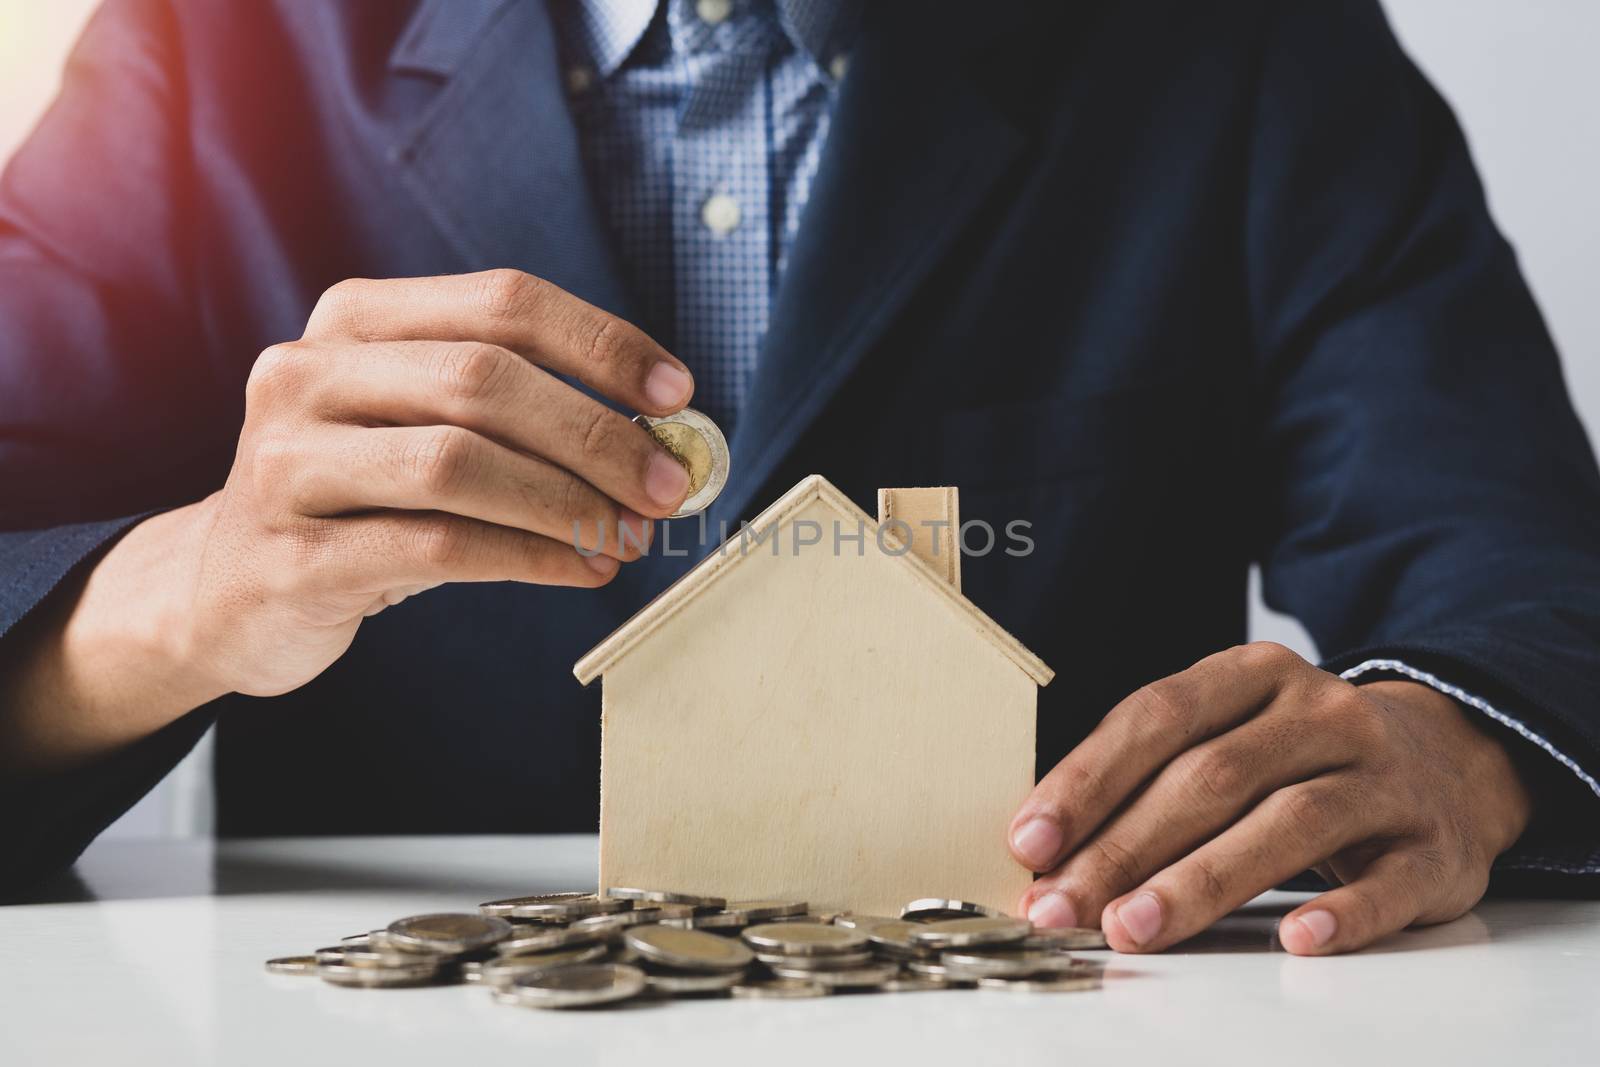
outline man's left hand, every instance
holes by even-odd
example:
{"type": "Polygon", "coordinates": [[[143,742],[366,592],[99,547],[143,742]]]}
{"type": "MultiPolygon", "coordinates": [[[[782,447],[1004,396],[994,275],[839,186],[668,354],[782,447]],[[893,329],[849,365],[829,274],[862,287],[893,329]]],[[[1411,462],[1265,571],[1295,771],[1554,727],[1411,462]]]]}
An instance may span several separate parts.
{"type": "Polygon", "coordinates": [[[1027,868],[1045,873],[1023,897],[1020,909],[1040,926],[1101,925],[1112,948],[1126,952],[1158,951],[1194,935],[1247,901],[1310,868],[1337,887],[1292,911],[1278,927],[1281,945],[1297,955],[1349,952],[1408,925],[1447,921],[1473,907],[1486,888],[1491,862],[1520,836],[1531,815],[1532,799],[1505,749],[1452,699],[1414,682],[1386,681],[1356,686],[1271,643],[1254,643],[1219,653],[1127,697],[1040,782],[1013,820],[1009,833],[1012,852],[1027,868]]]}

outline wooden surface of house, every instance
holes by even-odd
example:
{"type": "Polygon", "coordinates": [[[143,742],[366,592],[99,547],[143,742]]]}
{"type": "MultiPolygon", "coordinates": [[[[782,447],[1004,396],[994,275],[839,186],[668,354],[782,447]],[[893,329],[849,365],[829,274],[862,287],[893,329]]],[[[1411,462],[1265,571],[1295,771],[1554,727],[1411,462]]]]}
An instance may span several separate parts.
{"type": "MultiPolygon", "coordinates": [[[[1010,817],[1033,785],[1036,689],[1051,678],[1051,670],[958,592],[959,569],[928,556],[933,537],[909,552],[890,526],[884,529],[822,477],[805,479],[581,660],[574,671],[583,684],[603,675],[600,886],[629,885],[748,898],[802,898],[817,906],[891,915],[913,897],[943,895],[1011,911],[1032,877],[1010,857],[1004,837],[1010,817]]],[[[906,496],[905,511],[920,516],[941,513],[939,501],[906,496]]],[[[954,529],[942,547],[954,551],[954,529]]]]}

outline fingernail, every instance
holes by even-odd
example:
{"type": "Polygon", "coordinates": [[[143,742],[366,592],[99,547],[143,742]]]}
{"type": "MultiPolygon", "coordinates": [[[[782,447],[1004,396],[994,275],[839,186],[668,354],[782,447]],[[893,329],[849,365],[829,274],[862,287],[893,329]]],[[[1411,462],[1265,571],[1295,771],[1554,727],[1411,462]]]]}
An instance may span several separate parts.
{"type": "Polygon", "coordinates": [[[1160,901],[1152,893],[1141,893],[1116,908],[1116,915],[1131,939],[1137,944],[1142,945],[1150,941],[1159,933],[1162,923],[1162,915],[1160,901]]]}
{"type": "Polygon", "coordinates": [[[1046,928],[1073,927],[1077,925],[1075,910],[1070,902],[1060,893],[1050,892],[1037,899],[1028,910],[1027,916],[1029,921],[1037,927],[1046,928]]]}
{"type": "Polygon", "coordinates": [[[1012,844],[1014,852],[1032,869],[1045,870],[1052,867],[1063,842],[1063,835],[1060,827],[1055,821],[1044,817],[1034,817],[1013,833],[1012,844]]]}
{"type": "Polygon", "coordinates": [[[618,543],[621,548],[633,548],[642,551],[649,546],[653,533],[653,526],[650,520],[626,508],[620,508],[619,512],[618,525],[618,543]]]}
{"type": "Polygon", "coordinates": [[[650,459],[645,476],[645,489],[651,499],[664,507],[674,506],[685,496],[689,483],[689,475],[685,467],[670,455],[658,450],[650,459]]]}
{"type": "Polygon", "coordinates": [[[614,574],[619,565],[616,559],[600,554],[584,557],[585,562],[597,573],[608,576],[614,574]]]}
{"type": "Polygon", "coordinates": [[[692,378],[684,371],[670,364],[662,362],[655,365],[648,373],[644,387],[645,397],[655,406],[661,408],[674,408],[686,400],[692,387],[692,378]]]}
{"type": "Polygon", "coordinates": [[[1328,910],[1318,909],[1295,916],[1295,921],[1307,932],[1314,947],[1320,947],[1328,942],[1337,932],[1338,925],[1337,918],[1328,910]]]}

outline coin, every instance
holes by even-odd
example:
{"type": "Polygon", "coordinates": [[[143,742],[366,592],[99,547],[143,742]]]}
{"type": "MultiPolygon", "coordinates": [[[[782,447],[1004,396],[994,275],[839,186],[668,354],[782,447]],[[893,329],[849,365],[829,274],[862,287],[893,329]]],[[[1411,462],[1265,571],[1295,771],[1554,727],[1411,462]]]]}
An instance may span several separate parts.
{"type": "Polygon", "coordinates": [[[688,929],[705,929],[734,930],[743,928],[749,921],[746,916],[737,912],[723,911],[670,919],[663,919],[661,924],[688,929]]]}
{"type": "Polygon", "coordinates": [[[385,967],[413,965],[422,954],[405,952],[397,949],[375,948],[357,943],[315,949],[314,958],[319,963],[345,964],[351,966],[385,967]]]}
{"type": "Polygon", "coordinates": [[[489,947],[511,935],[512,925],[503,919],[468,913],[434,913],[397,920],[389,925],[386,931],[390,944],[408,951],[453,953],[470,952],[489,947]]]}
{"type": "Polygon", "coordinates": [[[940,961],[946,968],[950,978],[971,980],[987,977],[1021,978],[1040,974],[1060,974],[1084,969],[1083,964],[1067,954],[1045,950],[1020,950],[1016,951],[948,951],[941,954],[940,961]]]}
{"type": "Polygon", "coordinates": [[[729,902],[726,906],[726,912],[742,915],[747,922],[756,922],[794,916],[805,916],[808,905],[802,901],[755,900],[729,902]]]}
{"type": "Polygon", "coordinates": [[[591,963],[571,965],[520,975],[513,980],[508,990],[518,1004],[531,1007],[550,1008],[584,1007],[620,1001],[638,995],[647,987],[644,973],[636,967],[612,963],[591,963]]]}
{"type": "Polygon", "coordinates": [[[732,987],[731,994],[735,999],[797,999],[818,997],[827,995],[829,991],[826,987],[810,981],[787,979],[775,979],[748,982],[732,987]]]}
{"type": "Polygon", "coordinates": [[[937,948],[972,947],[1004,944],[1021,940],[1031,932],[1032,926],[1027,920],[998,917],[968,917],[966,918],[931,921],[909,931],[907,937],[912,943],[937,948]]]}
{"type": "Polygon", "coordinates": [[[480,979],[486,984],[502,986],[521,974],[552,970],[561,967],[602,961],[606,955],[606,948],[602,945],[588,945],[545,953],[502,956],[483,962],[480,967],[480,979]]]}
{"type": "Polygon", "coordinates": [[[944,990],[955,988],[950,981],[919,975],[907,975],[889,980],[878,987],[881,992],[890,993],[944,990]]]}
{"type": "Polygon", "coordinates": [[[1063,928],[1036,929],[1020,942],[1019,947],[1029,949],[1044,949],[1051,948],[1067,950],[1107,949],[1108,944],[1102,931],[1094,928],[1061,927],[1063,928]]]}
{"type": "Polygon", "coordinates": [[[709,417],[692,408],[685,408],[675,414],[661,418],[639,415],[633,420],[642,426],[685,467],[689,475],[688,496],[671,518],[693,515],[705,509],[718,495],[727,481],[729,469],[729,452],[726,440],[721,431],[709,417]]]}
{"type": "Polygon", "coordinates": [[[789,955],[810,955],[844,953],[862,950],[869,944],[865,931],[836,926],[805,923],[768,923],[749,927],[743,931],[742,936],[745,942],[761,950],[789,955]]]}
{"type": "Polygon", "coordinates": [[[438,974],[438,964],[427,957],[419,957],[418,962],[404,966],[383,967],[369,966],[357,966],[341,963],[318,962],[316,973],[319,977],[332,984],[350,987],[367,988],[381,988],[417,985],[431,982],[438,974]]]}
{"type": "Polygon", "coordinates": [[[482,977],[482,963],[477,961],[469,961],[460,964],[460,974],[463,981],[469,983],[475,983],[480,981],[482,977]]]}
{"type": "Polygon", "coordinates": [[[1097,975],[1082,975],[1031,979],[982,978],[976,982],[979,989],[993,989],[1029,993],[1050,993],[1084,991],[1100,988],[1101,978],[1097,975]]]}
{"type": "Polygon", "coordinates": [[[632,928],[625,932],[624,939],[627,946],[648,961],[665,966],[689,970],[740,970],[752,962],[754,957],[750,949],[739,941],[698,930],[653,925],[632,928]]]}
{"type": "Polygon", "coordinates": [[[671,970],[652,968],[645,971],[647,986],[659,992],[675,995],[691,995],[725,991],[739,983],[743,978],[742,971],[702,972],[671,970]]]}
{"type": "Polygon", "coordinates": [[[921,898],[912,901],[903,907],[900,914],[901,919],[916,921],[927,921],[976,916],[995,917],[1001,914],[993,909],[974,903],[954,899],[932,898],[921,898]]]}
{"type": "Polygon", "coordinates": [[[510,906],[506,917],[519,920],[545,922],[564,922],[595,915],[619,913],[630,909],[626,901],[604,898],[594,894],[564,894],[538,896],[494,903],[510,906]]]}
{"type": "Polygon", "coordinates": [[[757,960],[772,967],[786,967],[796,970],[835,970],[852,968],[870,964],[874,958],[871,952],[861,951],[836,954],[807,956],[760,952],[755,953],[757,960]]]}
{"type": "Polygon", "coordinates": [[[537,904],[557,904],[594,899],[596,894],[583,891],[569,891],[516,897],[486,902],[479,905],[479,911],[482,915],[506,918],[512,917],[512,913],[518,906],[537,904]]]}
{"type": "Polygon", "coordinates": [[[780,978],[795,979],[812,982],[833,989],[858,989],[878,986],[897,977],[899,973],[899,963],[885,962],[844,970],[809,970],[784,966],[771,967],[773,974],[780,978]]]}
{"type": "Polygon", "coordinates": [[[502,956],[522,955],[549,951],[574,946],[598,944],[614,939],[618,934],[621,928],[581,927],[577,924],[567,927],[533,924],[526,930],[518,928],[507,938],[495,945],[495,952],[502,956]]]}
{"type": "Polygon", "coordinates": [[[907,972],[913,976],[956,982],[965,982],[968,980],[956,978],[945,964],[937,960],[911,960],[904,963],[907,972]]]}
{"type": "Polygon", "coordinates": [[[879,924],[901,921],[890,917],[867,915],[859,915],[847,912],[836,916],[832,920],[833,924],[841,927],[857,929],[868,929],[879,924]]]}
{"type": "Polygon", "coordinates": [[[722,909],[727,905],[724,898],[675,891],[642,889],[621,887],[612,887],[605,890],[605,898],[626,901],[643,901],[656,904],[688,905],[692,907],[722,909]]]}
{"type": "Polygon", "coordinates": [[[303,976],[316,974],[318,960],[317,956],[306,956],[302,955],[276,958],[267,960],[264,966],[268,972],[276,974],[303,976]]]}
{"type": "Polygon", "coordinates": [[[866,929],[867,936],[875,949],[887,955],[905,959],[926,958],[936,955],[936,950],[931,947],[913,942],[910,938],[911,931],[922,929],[924,924],[900,920],[888,920],[874,924],[866,929]]]}

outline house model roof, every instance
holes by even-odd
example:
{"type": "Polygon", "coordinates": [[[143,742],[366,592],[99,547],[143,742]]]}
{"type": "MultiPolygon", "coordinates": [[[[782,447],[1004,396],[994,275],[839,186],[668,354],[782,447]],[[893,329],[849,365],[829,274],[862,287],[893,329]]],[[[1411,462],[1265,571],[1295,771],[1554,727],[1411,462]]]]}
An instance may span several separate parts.
{"type": "MultiPolygon", "coordinates": [[[[756,553],[718,550],[681,577],[576,663],[573,673],[584,686],[602,674],[670,620],[702,592],[736,567],[746,564],[756,553]]],[[[932,602],[940,603],[970,626],[975,636],[995,646],[1038,685],[1047,685],[1053,677],[1053,671],[1002,627],[942,578],[931,566],[911,552],[884,554],[901,566],[910,568],[932,602]]],[[[821,475],[809,475],[762,512],[748,525],[756,537],[779,527],[814,502],[821,502],[851,524],[864,523],[867,530],[876,530],[878,523],[821,475]]],[[[734,544],[743,535],[736,533],[723,544],[734,544]]]]}

